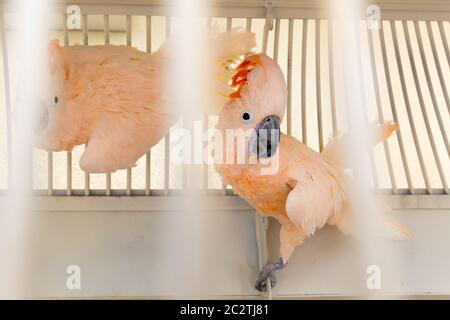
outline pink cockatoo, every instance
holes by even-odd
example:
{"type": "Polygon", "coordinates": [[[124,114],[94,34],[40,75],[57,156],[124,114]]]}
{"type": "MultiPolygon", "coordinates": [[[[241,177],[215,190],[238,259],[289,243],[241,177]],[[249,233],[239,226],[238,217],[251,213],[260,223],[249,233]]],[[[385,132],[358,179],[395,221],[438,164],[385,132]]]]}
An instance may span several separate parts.
{"type": "MultiPolygon", "coordinates": [[[[170,39],[167,44],[153,54],[142,52],[132,47],[111,45],[91,46],[74,46],[60,47],[57,41],[52,41],[49,46],[49,60],[51,75],[50,93],[41,104],[36,146],[48,151],[68,151],[79,144],[87,144],[80,160],[80,166],[84,171],[92,173],[105,173],[128,168],[134,165],[139,158],[166,135],[171,127],[178,119],[180,115],[173,110],[165,81],[171,59],[170,39]]],[[[255,45],[254,33],[233,29],[226,32],[211,32],[207,38],[211,61],[204,61],[205,75],[211,77],[213,83],[211,89],[223,94],[229,80],[230,66],[242,56],[250,52],[255,45]]]]}
{"type": "MultiPolygon", "coordinates": [[[[280,133],[280,126],[285,110],[287,91],[283,74],[278,65],[265,54],[251,55],[239,65],[233,78],[233,85],[237,88],[219,114],[217,129],[225,136],[227,130],[249,130],[254,133],[247,136],[245,152],[249,154],[246,163],[238,163],[237,158],[242,150],[233,142],[234,163],[216,163],[216,169],[222,178],[224,183],[232,186],[233,190],[261,214],[275,218],[281,224],[280,239],[280,257],[264,266],[257,279],[255,287],[261,291],[266,290],[267,278],[274,287],[276,280],[274,272],[284,267],[295,249],[317,230],[327,224],[335,226],[344,233],[352,232],[354,218],[357,213],[353,211],[348,182],[350,178],[343,170],[349,165],[342,150],[345,136],[334,138],[321,153],[316,152],[292,137],[280,133]],[[257,160],[277,160],[277,170],[268,174],[263,172],[268,163],[257,160]]],[[[381,227],[396,239],[406,239],[409,232],[384,213],[380,218],[381,227]]],[[[396,124],[388,123],[374,128],[375,133],[371,144],[387,139],[397,128],[396,124]]],[[[230,155],[228,140],[224,152],[230,155]]]]}

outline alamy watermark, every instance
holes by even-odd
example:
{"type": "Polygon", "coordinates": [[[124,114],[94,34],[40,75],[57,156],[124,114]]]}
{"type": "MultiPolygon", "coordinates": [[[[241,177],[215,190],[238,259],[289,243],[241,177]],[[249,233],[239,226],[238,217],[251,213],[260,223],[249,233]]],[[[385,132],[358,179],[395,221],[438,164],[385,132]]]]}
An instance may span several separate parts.
{"type": "Polygon", "coordinates": [[[66,288],[69,290],[81,290],[81,268],[77,265],[69,265],[66,269],[66,273],[69,275],[66,280],[66,288]]]}
{"type": "Polygon", "coordinates": [[[366,20],[367,28],[371,30],[380,30],[381,28],[381,10],[379,6],[377,5],[369,5],[366,10],[366,20]]]}
{"type": "Polygon", "coordinates": [[[82,17],[81,10],[79,6],[77,5],[69,5],[66,9],[66,16],[67,14],[66,25],[68,30],[79,30],[81,29],[82,17]]]}
{"type": "Polygon", "coordinates": [[[367,278],[366,282],[366,286],[368,290],[381,290],[381,268],[377,265],[369,265],[366,270],[366,274],[370,275],[367,278]]]}
{"type": "Polygon", "coordinates": [[[171,163],[178,165],[189,164],[230,165],[254,165],[258,167],[261,175],[273,175],[278,172],[279,164],[279,152],[277,152],[280,138],[279,130],[273,129],[269,130],[263,129],[257,131],[254,129],[227,129],[223,131],[216,129],[210,129],[203,131],[202,121],[195,121],[192,130],[181,128],[172,129],[170,137],[171,146],[169,155],[171,163]]]}

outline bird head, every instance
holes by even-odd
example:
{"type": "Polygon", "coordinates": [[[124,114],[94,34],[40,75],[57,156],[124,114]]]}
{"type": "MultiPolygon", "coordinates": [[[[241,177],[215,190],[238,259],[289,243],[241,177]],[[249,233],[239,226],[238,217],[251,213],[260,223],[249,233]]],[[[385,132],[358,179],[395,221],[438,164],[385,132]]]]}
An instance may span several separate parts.
{"type": "Polygon", "coordinates": [[[256,54],[248,57],[236,68],[235,73],[232,79],[232,85],[235,91],[229,95],[229,99],[219,115],[219,121],[217,126],[219,130],[238,130],[240,129],[247,130],[251,129],[252,133],[248,143],[248,152],[261,158],[269,158],[276,152],[280,139],[280,125],[283,119],[287,97],[287,92],[286,83],[282,72],[278,64],[266,55],[262,54],[256,54]]]}
{"type": "Polygon", "coordinates": [[[48,81],[46,92],[39,100],[35,128],[35,146],[48,151],[56,151],[69,150],[74,146],[85,142],[86,138],[85,132],[89,122],[89,114],[85,97],[89,90],[86,90],[85,83],[78,81],[76,66],[74,62],[68,61],[64,50],[59,44],[57,40],[52,40],[48,47],[48,64],[49,68],[48,81]]]}

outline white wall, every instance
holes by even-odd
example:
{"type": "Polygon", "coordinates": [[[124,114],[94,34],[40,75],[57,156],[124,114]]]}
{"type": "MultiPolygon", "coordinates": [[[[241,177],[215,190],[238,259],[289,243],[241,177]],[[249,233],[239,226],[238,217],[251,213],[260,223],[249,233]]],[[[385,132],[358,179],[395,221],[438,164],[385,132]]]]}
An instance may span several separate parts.
{"type": "MultiPolygon", "coordinates": [[[[128,297],[175,296],[181,289],[176,276],[182,265],[174,264],[167,260],[160,244],[164,233],[177,231],[163,229],[167,219],[173,212],[71,212],[34,213],[30,238],[31,245],[29,258],[31,270],[28,283],[28,295],[34,297],[128,297]],[[82,270],[82,290],[69,292],[66,287],[66,267],[72,264],[78,264],[82,270]]],[[[391,242],[386,256],[395,257],[388,260],[382,257],[376,258],[371,262],[380,266],[382,271],[382,294],[450,294],[450,278],[447,274],[450,269],[449,233],[450,211],[398,211],[396,215],[414,234],[409,242],[391,242]],[[400,272],[395,275],[396,268],[400,272]]],[[[319,232],[297,249],[286,268],[278,273],[278,283],[273,296],[316,295],[365,295],[369,293],[365,286],[367,265],[361,261],[360,247],[354,238],[341,235],[337,230],[328,227],[319,232]]],[[[200,272],[204,274],[206,283],[213,281],[216,288],[209,293],[218,296],[257,296],[252,286],[258,271],[257,254],[252,211],[217,210],[212,213],[210,241],[204,246],[208,259],[200,272]]],[[[272,222],[269,232],[270,256],[277,257],[278,235],[277,225],[272,222]]]]}

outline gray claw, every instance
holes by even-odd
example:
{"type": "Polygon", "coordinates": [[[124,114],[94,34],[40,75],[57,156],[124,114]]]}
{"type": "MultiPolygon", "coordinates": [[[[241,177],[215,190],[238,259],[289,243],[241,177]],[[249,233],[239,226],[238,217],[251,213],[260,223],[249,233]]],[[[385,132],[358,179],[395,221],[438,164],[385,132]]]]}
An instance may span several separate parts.
{"type": "Polygon", "coordinates": [[[261,292],[265,292],[267,289],[267,279],[270,279],[271,287],[272,289],[275,286],[277,281],[275,275],[275,270],[279,270],[283,268],[285,264],[284,265],[281,257],[269,263],[268,263],[263,267],[258,276],[255,285],[255,289],[261,292]]]}
{"type": "Polygon", "coordinates": [[[271,287],[273,289],[276,283],[276,278],[274,274],[274,272],[270,272],[265,274],[260,273],[257,280],[256,281],[255,285],[255,289],[261,292],[263,292],[267,291],[267,279],[270,279],[271,287]]]}

